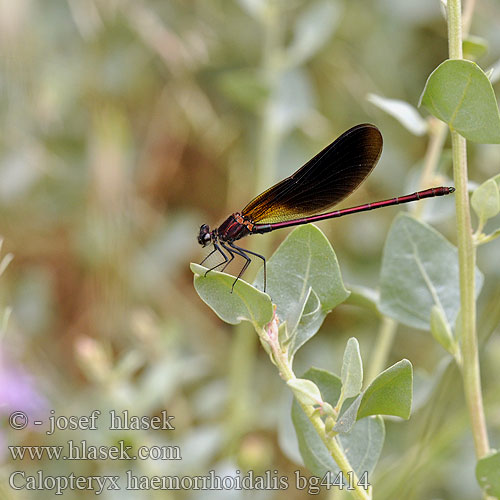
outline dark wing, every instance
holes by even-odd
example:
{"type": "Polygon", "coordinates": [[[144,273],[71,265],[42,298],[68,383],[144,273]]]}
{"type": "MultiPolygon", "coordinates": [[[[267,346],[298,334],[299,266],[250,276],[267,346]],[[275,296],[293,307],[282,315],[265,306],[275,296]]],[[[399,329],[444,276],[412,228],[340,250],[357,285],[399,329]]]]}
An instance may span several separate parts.
{"type": "Polygon", "coordinates": [[[348,130],[304,165],[292,175],[273,186],[252,200],[242,211],[242,215],[248,217],[255,223],[272,223],[295,219],[303,216],[321,213],[341,201],[355,190],[365,179],[375,166],[381,154],[383,142],[379,129],[371,124],[360,124],[348,130]]]}

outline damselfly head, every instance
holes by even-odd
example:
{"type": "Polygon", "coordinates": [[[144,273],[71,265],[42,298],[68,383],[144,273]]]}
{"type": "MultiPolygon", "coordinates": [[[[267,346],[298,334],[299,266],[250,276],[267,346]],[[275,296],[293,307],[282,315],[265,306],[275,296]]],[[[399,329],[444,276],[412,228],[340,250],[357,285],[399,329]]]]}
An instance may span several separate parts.
{"type": "Polygon", "coordinates": [[[211,235],[209,226],[207,224],[203,224],[200,228],[200,230],[198,238],[198,243],[202,246],[204,247],[210,244],[212,238],[211,235]]]}

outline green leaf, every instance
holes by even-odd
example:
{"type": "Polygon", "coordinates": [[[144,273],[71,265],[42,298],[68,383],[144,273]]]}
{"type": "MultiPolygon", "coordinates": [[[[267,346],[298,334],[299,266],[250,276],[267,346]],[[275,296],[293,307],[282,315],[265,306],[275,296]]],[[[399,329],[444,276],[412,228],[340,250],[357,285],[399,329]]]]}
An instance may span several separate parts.
{"type": "Polygon", "coordinates": [[[433,336],[442,346],[445,349],[452,355],[456,355],[457,351],[457,345],[452,333],[451,328],[442,309],[438,305],[433,305],[431,311],[431,317],[430,322],[431,332],[433,336]]]}
{"type": "Polygon", "coordinates": [[[291,379],[287,381],[287,385],[291,388],[297,400],[303,404],[308,405],[320,405],[322,402],[322,397],[320,391],[314,382],[306,379],[296,378],[298,379],[291,379]]]}
{"type": "Polygon", "coordinates": [[[495,498],[500,498],[500,452],[496,451],[478,461],[476,468],[476,476],[479,484],[486,494],[495,498]]]}
{"type": "Polygon", "coordinates": [[[328,40],[332,35],[338,25],[342,11],[340,3],[327,0],[313,2],[299,17],[294,30],[293,38],[289,47],[286,52],[286,60],[288,65],[293,66],[297,66],[301,65],[313,56],[328,40]]]}
{"type": "Polygon", "coordinates": [[[500,197],[499,188],[494,179],[488,179],[473,192],[471,199],[471,204],[474,210],[481,221],[484,222],[489,219],[496,216],[500,211],[500,197]]]}
{"type": "Polygon", "coordinates": [[[469,140],[480,143],[500,143],[500,117],[493,89],[490,81],[483,71],[474,62],[463,60],[446,60],[432,72],[427,81],[419,103],[424,105],[433,115],[445,122],[464,137],[469,140]]]}
{"type": "Polygon", "coordinates": [[[235,278],[228,274],[212,271],[205,277],[206,268],[197,264],[191,263],[191,269],[194,274],[194,286],[201,299],[224,321],[231,324],[237,324],[244,320],[252,323],[256,330],[260,330],[272,319],[273,309],[270,297],[242,280],[238,280],[231,294],[231,288],[235,278]]]}
{"type": "Polygon", "coordinates": [[[339,417],[334,427],[334,431],[344,434],[349,433],[356,422],[357,418],[357,414],[362,400],[363,395],[361,393],[348,407],[339,417]]]}
{"type": "MultiPolygon", "coordinates": [[[[432,227],[406,214],[400,214],[394,221],[391,227],[384,247],[380,283],[381,292],[379,307],[380,311],[402,323],[428,331],[432,306],[436,305],[444,311],[448,324],[454,324],[460,307],[458,256],[457,249],[432,227]]],[[[481,272],[476,269],[476,294],[480,291],[483,279],[481,272]]]]}
{"type": "MultiPolygon", "coordinates": [[[[289,234],[268,262],[267,269],[267,280],[269,294],[277,307],[276,312],[281,322],[286,321],[287,325],[290,359],[295,352],[318,331],[326,315],[335,307],[346,299],[349,293],[344,286],[336,256],[328,240],[316,226],[309,224],[297,228],[289,234]]],[[[255,283],[262,283],[262,271],[261,269],[255,283]]]]}
{"type": "Polygon", "coordinates": [[[362,361],[359,349],[359,344],[356,338],[353,337],[348,340],[344,353],[341,373],[342,389],[344,398],[348,398],[356,396],[360,393],[362,387],[363,371],[362,361]]]}
{"type": "Polygon", "coordinates": [[[412,398],[412,383],[413,377],[411,364],[408,360],[403,359],[379,374],[370,384],[364,392],[357,416],[358,419],[371,415],[389,415],[398,416],[406,419],[410,418],[412,398]]]}
{"type": "Polygon", "coordinates": [[[418,136],[424,135],[427,132],[428,126],[426,121],[411,104],[404,101],[382,97],[375,94],[367,94],[367,100],[398,120],[408,131],[418,136]]]}
{"type": "MultiPolygon", "coordinates": [[[[385,438],[385,430],[382,418],[378,417],[370,417],[356,422],[349,434],[341,435],[337,437],[353,469],[359,477],[365,472],[371,475],[379,458],[385,438]]],[[[306,466],[312,474],[322,477],[329,472],[337,475],[340,470],[309,420],[295,400],[292,404],[292,420],[296,431],[300,452],[306,466]]],[[[324,400],[334,405],[340,396],[341,382],[337,376],[326,371],[312,368],[302,377],[313,381],[319,388],[324,400]]]]}
{"type": "Polygon", "coordinates": [[[487,52],[488,48],[488,41],[481,37],[470,35],[468,35],[466,39],[464,39],[462,44],[463,48],[464,59],[468,59],[475,60],[479,58],[487,52]]]}

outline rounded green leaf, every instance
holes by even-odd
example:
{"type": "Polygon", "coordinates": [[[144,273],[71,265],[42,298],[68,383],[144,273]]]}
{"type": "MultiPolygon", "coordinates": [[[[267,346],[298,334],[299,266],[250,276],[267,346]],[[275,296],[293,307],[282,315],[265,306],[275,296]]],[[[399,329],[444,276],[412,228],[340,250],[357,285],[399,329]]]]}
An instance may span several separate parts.
{"type": "Polygon", "coordinates": [[[407,419],[410,417],[411,410],[413,383],[413,375],[411,363],[407,360],[403,359],[379,374],[370,384],[364,392],[358,412],[357,418],[360,419],[370,415],[390,415],[397,416],[407,419]]]}
{"type": "Polygon", "coordinates": [[[359,344],[356,338],[352,337],[348,341],[344,352],[342,368],[341,372],[342,388],[344,398],[350,398],[358,395],[362,388],[363,370],[362,361],[359,348],[359,344]]]}
{"type": "Polygon", "coordinates": [[[496,216],[500,211],[500,195],[498,186],[494,179],[488,179],[473,192],[471,199],[471,204],[479,219],[484,222],[486,220],[496,216]]]}
{"type": "Polygon", "coordinates": [[[476,467],[476,476],[479,484],[486,494],[495,498],[500,498],[500,452],[494,451],[493,453],[479,460],[476,467]]]}
{"type": "MultiPolygon", "coordinates": [[[[390,229],[384,249],[380,281],[381,290],[379,307],[381,312],[407,325],[425,330],[429,329],[432,306],[437,305],[444,311],[449,324],[454,324],[460,308],[458,254],[457,249],[432,227],[406,214],[400,214],[395,219],[390,229]]],[[[483,278],[481,273],[476,268],[476,293],[480,291],[483,278]]]]}
{"type": "Polygon", "coordinates": [[[301,404],[310,405],[318,405],[322,403],[322,399],[320,391],[314,382],[307,379],[299,379],[291,379],[287,381],[287,385],[291,388],[295,396],[301,404]]]}
{"type": "MultiPolygon", "coordinates": [[[[277,308],[276,312],[281,322],[286,321],[289,345],[290,358],[308,340],[318,331],[326,315],[335,307],[346,299],[349,294],[343,283],[337,258],[330,243],[321,230],[311,224],[298,227],[289,234],[267,263],[267,276],[268,292],[277,308]]],[[[254,283],[262,283],[262,268],[254,283]]]]}
{"type": "Polygon", "coordinates": [[[236,277],[223,273],[212,271],[205,276],[206,268],[200,265],[191,263],[191,269],[194,274],[194,286],[201,299],[224,321],[231,324],[237,324],[243,321],[250,321],[258,331],[272,319],[273,311],[270,297],[242,280],[238,280],[231,294],[231,288],[236,277]]]}
{"type": "Polygon", "coordinates": [[[432,72],[427,81],[419,103],[424,105],[433,115],[445,122],[464,137],[469,140],[480,143],[500,143],[500,117],[496,100],[492,86],[488,78],[478,65],[471,61],[463,60],[446,60],[432,72]]]}
{"type": "MultiPolygon", "coordinates": [[[[359,478],[366,471],[370,477],[380,456],[385,437],[385,427],[381,417],[370,417],[356,422],[348,434],[338,435],[337,437],[350,463],[359,478]]],[[[310,421],[304,413],[298,403],[294,400],[292,404],[292,420],[296,431],[299,449],[305,465],[312,474],[322,477],[329,472],[337,475],[340,470],[310,421]]],[[[334,406],[340,395],[341,380],[335,375],[323,370],[312,368],[305,373],[303,377],[313,381],[319,388],[324,400],[334,406]]]]}

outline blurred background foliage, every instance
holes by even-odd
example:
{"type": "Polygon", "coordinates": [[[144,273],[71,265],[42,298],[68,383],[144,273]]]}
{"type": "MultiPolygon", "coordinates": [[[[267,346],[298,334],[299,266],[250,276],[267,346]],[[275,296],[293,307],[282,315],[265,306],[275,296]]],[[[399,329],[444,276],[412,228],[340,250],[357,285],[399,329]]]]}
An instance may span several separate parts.
{"type": "MultiPolygon", "coordinates": [[[[447,55],[446,26],[438,1],[341,0],[146,0],[0,0],[0,235],[4,240],[2,253],[15,256],[0,278],[2,333],[0,348],[1,498],[44,498],[44,493],[12,492],[5,481],[12,469],[78,475],[124,473],[131,464],[116,462],[11,462],[5,444],[63,444],[69,438],[110,445],[123,438],[132,445],[173,444],[181,446],[182,462],[143,461],[132,464],[137,475],[194,475],[213,470],[228,475],[236,468],[292,474],[299,466],[289,418],[290,397],[249,327],[225,325],[197,298],[188,264],[204,257],[195,240],[201,223],[217,224],[275,181],[287,175],[349,127],[362,122],[374,122],[385,135],[384,155],[372,176],[349,200],[350,205],[406,193],[415,187],[428,139],[414,136],[366,99],[368,92],[417,104],[427,76],[447,55]],[[101,416],[99,432],[61,431],[52,437],[32,427],[20,433],[8,429],[7,416],[16,409],[45,419],[51,410],[64,415],[87,415],[94,409],[128,409],[135,415],[156,415],[164,408],[175,417],[176,431],[110,432],[101,416]]],[[[452,499],[479,498],[473,473],[475,460],[458,373],[429,333],[399,326],[389,362],[408,357],[416,368],[414,413],[410,422],[387,421],[387,439],[376,476],[370,479],[379,498],[452,499]]],[[[335,248],[347,284],[376,287],[385,237],[399,207],[320,224],[335,248]]],[[[487,277],[480,301],[483,372],[486,407],[493,447],[500,439],[499,265],[500,239],[479,250],[479,266],[487,277]]],[[[312,365],[339,372],[342,352],[348,337],[357,336],[366,363],[383,320],[371,311],[343,304],[328,317],[321,331],[298,355],[295,367],[298,375],[312,365]]],[[[489,52],[477,62],[486,69],[500,57],[500,5],[493,0],[478,3],[471,30],[489,41],[489,52]]],[[[470,145],[471,180],[479,183],[499,171],[499,146],[470,145]]],[[[427,218],[454,242],[453,199],[428,205],[427,218]]],[[[211,492],[119,492],[105,498],[214,498],[211,492]]],[[[248,241],[248,246],[269,256],[286,231],[248,241]]],[[[284,492],[251,492],[258,498],[303,498],[308,495],[292,488],[284,492]]],[[[450,175],[449,155],[445,150],[440,173],[445,185],[450,175]]],[[[320,494],[325,498],[343,498],[339,491],[320,494]]],[[[233,490],[227,497],[238,498],[243,494],[233,490]]],[[[246,279],[259,267],[254,263],[246,279]]]]}

